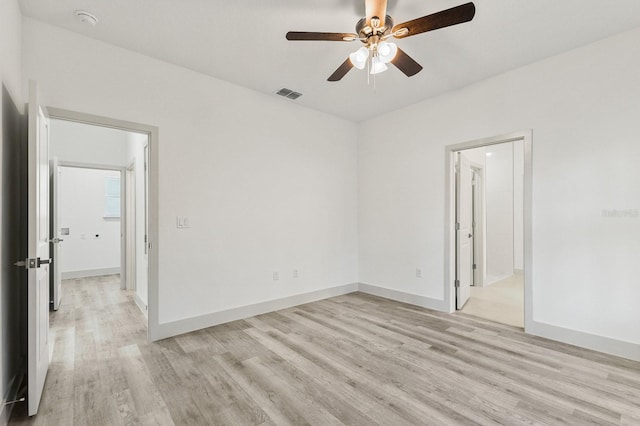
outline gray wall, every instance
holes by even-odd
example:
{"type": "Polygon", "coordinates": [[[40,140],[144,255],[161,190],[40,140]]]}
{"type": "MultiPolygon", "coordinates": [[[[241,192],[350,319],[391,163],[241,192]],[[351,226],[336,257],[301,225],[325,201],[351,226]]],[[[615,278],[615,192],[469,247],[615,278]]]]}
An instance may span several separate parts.
{"type": "Polygon", "coordinates": [[[15,398],[25,366],[26,343],[24,339],[26,320],[24,307],[26,300],[26,270],[13,266],[13,262],[26,257],[26,227],[23,222],[26,210],[23,184],[25,171],[26,147],[23,137],[22,118],[13,100],[3,84],[2,97],[2,142],[3,140],[1,203],[1,250],[0,323],[2,354],[2,376],[3,396],[5,400],[15,398]]]}

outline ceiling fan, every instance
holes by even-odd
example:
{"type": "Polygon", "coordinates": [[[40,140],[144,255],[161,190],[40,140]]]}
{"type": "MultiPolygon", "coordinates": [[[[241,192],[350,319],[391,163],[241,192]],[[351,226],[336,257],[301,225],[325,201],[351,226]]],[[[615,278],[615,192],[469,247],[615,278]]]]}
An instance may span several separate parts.
{"type": "Polygon", "coordinates": [[[387,0],[365,0],[366,16],[358,21],[356,25],[356,33],[299,32],[291,31],[286,34],[287,41],[337,41],[350,42],[358,40],[365,45],[352,54],[336,70],[327,81],[339,81],[354,67],[361,69],[367,66],[369,74],[376,74],[387,70],[387,63],[391,63],[410,78],[422,70],[422,66],[392,42],[386,41],[392,37],[400,39],[466,22],[471,21],[475,14],[475,5],[471,2],[396,25],[387,13],[387,0]]]}

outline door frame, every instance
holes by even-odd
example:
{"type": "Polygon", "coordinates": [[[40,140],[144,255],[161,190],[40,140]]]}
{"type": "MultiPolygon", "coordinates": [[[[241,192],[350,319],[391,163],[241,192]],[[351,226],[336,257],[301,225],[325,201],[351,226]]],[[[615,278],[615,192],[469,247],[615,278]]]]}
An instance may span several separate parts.
{"type": "Polygon", "coordinates": [[[124,243],[125,248],[124,255],[125,260],[124,267],[124,276],[123,285],[124,289],[135,291],[137,283],[136,246],[136,203],[135,158],[126,168],[124,174],[125,189],[124,194],[125,201],[124,204],[124,243]],[[135,268],[131,272],[131,266],[135,268]]]}
{"type": "Polygon", "coordinates": [[[155,126],[73,111],[58,108],[50,107],[48,109],[51,118],[134,132],[148,134],[148,150],[149,154],[147,176],[148,208],[147,212],[148,228],[148,277],[147,281],[148,289],[148,341],[155,341],[160,339],[159,326],[159,196],[159,156],[158,152],[159,138],[159,128],[155,126]]]}
{"type": "Polygon", "coordinates": [[[524,231],[524,318],[525,332],[530,333],[533,329],[532,253],[532,130],[526,130],[445,146],[445,155],[445,270],[444,294],[445,304],[451,313],[455,312],[455,236],[455,153],[459,151],[517,141],[523,141],[524,161],[523,195],[524,231]]]}

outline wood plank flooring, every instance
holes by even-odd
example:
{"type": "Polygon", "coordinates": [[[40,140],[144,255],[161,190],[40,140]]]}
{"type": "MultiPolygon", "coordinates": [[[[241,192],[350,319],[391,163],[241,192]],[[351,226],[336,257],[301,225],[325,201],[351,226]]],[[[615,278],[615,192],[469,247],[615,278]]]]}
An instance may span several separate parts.
{"type": "Polygon", "coordinates": [[[69,425],[392,425],[519,424],[640,425],[640,363],[529,336],[515,328],[460,314],[444,314],[359,293],[320,301],[203,330],[151,344],[147,343],[145,320],[128,293],[120,290],[117,277],[64,281],[62,306],[52,317],[53,357],[39,414],[34,418],[26,418],[24,404],[17,408],[10,424],[69,425]]]}

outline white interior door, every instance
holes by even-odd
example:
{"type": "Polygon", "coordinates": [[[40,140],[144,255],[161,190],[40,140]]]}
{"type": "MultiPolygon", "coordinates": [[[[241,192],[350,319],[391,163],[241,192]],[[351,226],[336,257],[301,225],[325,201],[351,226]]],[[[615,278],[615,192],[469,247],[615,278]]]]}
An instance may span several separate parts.
{"type": "Polygon", "coordinates": [[[51,232],[52,266],[50,272],[52,275],[51,279],[52,303],[54,310],[58,310],[60,305],[62,293],[61,289],[62,273],[61,275],[62,255],[62,239],[59,221],[58,197],[59,171],[58,159],[55,156],[51,162],[51,214],[51,232]]]}
{"type": "Polygon", "coordinates": [[[455,283],[456,287],[456,309],[461,309],[468,300],[471,292],[472,270],[472,188],[472,173],[469,160],[460,152],[458,152],[456,180],[456,279],[455,283]]]}
{"type": "Polygon", "coordinates": [[[49,249],[49,185],[50,181],[49,168],[49,119],[45,108],[38,103],[37,84],[30,80],[29,91],[28,124],[28,258],[25,265],[28,269],[28,295],[27,300],[28,336],[28,413],[31,417],[37,413],[49,365],[49,249]]]}

